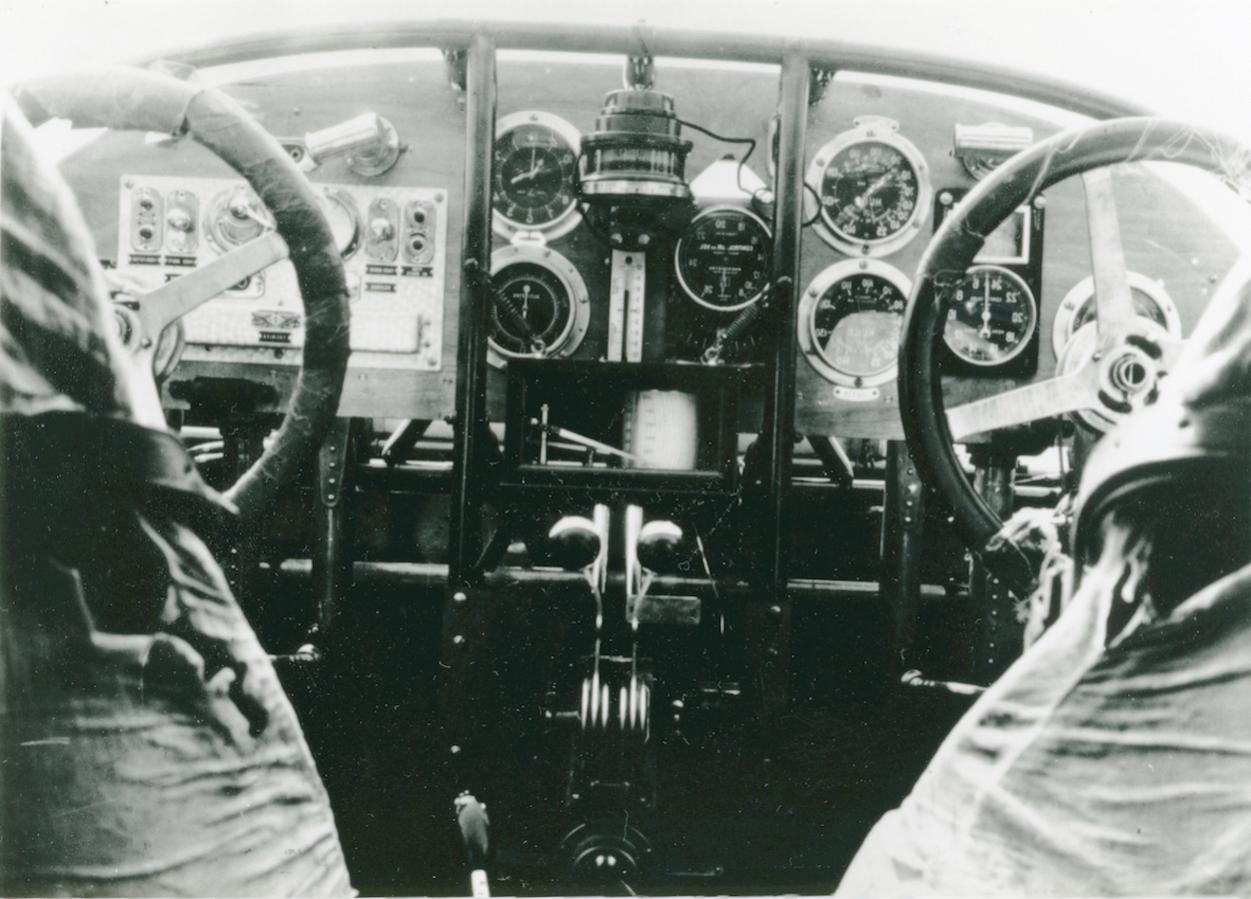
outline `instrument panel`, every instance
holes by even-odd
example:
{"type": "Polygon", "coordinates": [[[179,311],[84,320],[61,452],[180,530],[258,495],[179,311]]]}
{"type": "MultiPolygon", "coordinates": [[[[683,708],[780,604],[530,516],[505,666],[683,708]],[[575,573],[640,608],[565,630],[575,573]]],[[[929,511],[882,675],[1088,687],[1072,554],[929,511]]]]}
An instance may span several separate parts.
{"type": "MultiPolygon", "coordinates": [[[[353,351],[383,354],[393,367],[422,371],[441,369],[447,238],[447,191],[435,188],[380,188],[343,184],[322,184],[315,188],[345,263],[352,315],[351,344],[353,351]]],[[[274,227],[268,211],[244,182],[212,178],[127,175],[122,176],[119,194],[117,268],[155,287],[233,250],[274,227]]],[[[303,347],[302,308],[293,268],[284,261],[244,280],[222,295],[188,314],[182,321],[188,343],[206,348],[236,347],[284,350],[303,347]]],[[[296,366],[299,355],[274,353],[273,361],[296,366]]]]}
{"type": "MultiPolygon", "coordinates": [[[[648,359],[697,363],[761,361],[770,338],[759,310],[768,308],[773,211],[762,199],[774,188],[765,153],[746,157],[743,143],[728,143],[688,129],[691,202],[625,274],[614,269],[613,252],[587,220],[576,187],[584,135],[593,134],[604,96],[621,88],[620,58],[552,57],[499,54],[497,127],[492,152],[492,279],[498,289],[488,321],[491,415],[502,411],[507,360],[516,357],[611,359],[613,284],[630,283],[646,294],[638,330],[648,359]],[[715,190],[698,189],[710,171],[721,179],[715,190]]],[[[870,438],[901,437],[893,368],[898,302],[937,222],[985,170],[954,153],[953,132],[994,123],[1043,138],[1063,125],[1043,108],[988,94],[843,72],[807,114],[805,217],[797,282],[803,290],[793,338],[804,357],[796,367],[796,428],[801,433],[870,438]],[[861,261],[891,273],[864,290],[850,279],[861,261]]],[[[352,276],[354,353],[341,414],[436,419],[453,414],[461,295],[465,111],[440,54],[414,51],[411,59],[357,57],[348,63],[285,69],[281,63],[225,86],[280,138],[331,125],[370,107],[393,122],[403,149],[393,169],[364,177],[333,160],[312,173],[352,276]],[[434,203],[435,219],[426,235],[410,234],[405,210],[418,200],[434,203]],[[371,258],[394,244],[394,263],[371,258]],[[420,265],[428,253],[429,273],[403,273],[420,265]]],[[[1064,183],[1047,192],[1045,209],[1025,209],[989,238],[947,330],[949,404],[1053,374],[1063,350],[1089,316],[1089,262],[1081,185],[1064,183]]],[[[157,282],[210,259],[262,226],[229,190],[242,185],[197,149],[154,144],[137,135],[110,135],[69,158],[64,170],[83,200],[90,225],[119,268],[157,282]]],[[[1187,331],[1234,253],[1224,233],[1178,189],[1152,173],[1116,173],[1122,232],[1140,309],[1166,328],[1187,331]]],[[[174,379],[221,375],[264,379],[286,396],[302,339],[290,267],[283,262],[187,318],[188,346],[174,379]]],[[[712,133],[768,147],[777,111],[777,67],[720,68],[658,59],[656,87],[671,96],[678,115],[712,133]]],[[[759,427],[758,403],[748,396],[740,406],[740,429],[759,427]]]]}

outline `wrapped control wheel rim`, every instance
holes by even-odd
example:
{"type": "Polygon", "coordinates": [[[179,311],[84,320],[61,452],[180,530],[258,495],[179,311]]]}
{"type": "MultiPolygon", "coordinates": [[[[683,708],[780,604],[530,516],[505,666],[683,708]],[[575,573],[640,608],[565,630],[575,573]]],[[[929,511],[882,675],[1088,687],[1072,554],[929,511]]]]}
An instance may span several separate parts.
{"type": "Polygon", "coordinates": [[[14,99],[33,126],[53,118],[69,119],[75,126],[156,132],[189,137],[213,152],[244,178],[272,216],[275,230],[136,300],[135,323],[147,332],[136,340],[141,350],[157,344],[154,338],[181,316],[240,280],[240,276],[261,270],[286,257],[295,269],[304,310],[305,341],[301,366],[282,426],[257,461],[227,493],[245,522],[255,519],[296,476],[306,456],[318,446],[335,418],[350,353],[348,294],[341,255],[313,188],[281,146],[233,99],[213,88],[144,70],[119,67],[28,82],[14,90],[14,99]]]}

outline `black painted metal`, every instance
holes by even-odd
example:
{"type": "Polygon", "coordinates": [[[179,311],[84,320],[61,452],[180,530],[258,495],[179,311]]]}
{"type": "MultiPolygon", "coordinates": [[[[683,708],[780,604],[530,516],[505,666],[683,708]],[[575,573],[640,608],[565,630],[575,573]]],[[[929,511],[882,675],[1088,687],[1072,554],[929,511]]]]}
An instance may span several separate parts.
{"type": "Polygon", "coordinates": [[[921,559],[923,547],[924,515],[924,493],[920,479],[906,444],[901,441],[892,441],[888,444],[882,527],[880,596],[890,609],[893,622],[894,673],[912,667],[911,649],[915,639],[921,599],[921,559]]]}
{"type": "MultiPolygon", "coordinates": [[[[1014,595],[1009,586],[982,558],[974,555],[970,592],[978,615],[977,633],[973,666],[973,679],[978,683],[993,683],[1023,651],[1024,623],[1016,616],[1016,604],[1025,600],[1014,595]]],[[[1014,486],[1015,456],[1007,454],[975,454],[975,488],[995,514],[1004,519],[1011,515],[1015,505],[1014,486]]]]}
{"type": "Polygon", "coordinates": [[[794,427],[796,343],[791,337],[795,329],[802,215],[804,148],[810,84],[808,62],[801,52],[793,51],[784,60],[781,83],[781,110],[773,252],[775,279],[769,332],[775,352],[769,366],[762,448],[767,472],[764,488],[767,498],[761,531],[764,550],[761,584],[774,591],[785,583],[785,550],[784,519],[795,433],[794,427]]]}
{"type": "Polygon", "coordinates": [[[774,351],[768,365],[763,429],[758,444],[762,456],[758,503],[760,546],[757,570],[751,579],[755,595],[745,612],[753,680],[761,685],[762,721],[768,729],[787,707],[792,603],[787,590],[786,571],[788,530],[785,514],[789,501],[791,463],[795,439],[794,425],[796,342],[791,338],[795,327],[802,218],[804,146],[810,86],[809,63],[800,49],[793,49],[784,58],[781,79],[781,108],[774,225],[772,306],[768,314],[768,339],[774,351]]]}
{"type": "Polygon", "coordinates": [[[463,273],[461,285],[454,441],[454,479],[450,526],[449,589],[464,587],[477,579],[473,563],[481,555],[483,482],[475,470],[486,411],[487,347],[486,343],[491,242],[491,171],[496,111],[496,79],[495,46],[490,38],[478,34],[470,43],[467,65],[466,116],[465,224],[461,250],[463,273]]]}
{"type": "Polygon", "coordinates": [[[318,491],[320,503],[312,562],[313,594],[316,612],[316,624],[321,640],[332,629],[337,612],[351,589],[354,562],[352,532],[353,509],[352,496],[355,467],[352,446],[352,420],[340,418],[333,423],[318,453],[318,491]]]}

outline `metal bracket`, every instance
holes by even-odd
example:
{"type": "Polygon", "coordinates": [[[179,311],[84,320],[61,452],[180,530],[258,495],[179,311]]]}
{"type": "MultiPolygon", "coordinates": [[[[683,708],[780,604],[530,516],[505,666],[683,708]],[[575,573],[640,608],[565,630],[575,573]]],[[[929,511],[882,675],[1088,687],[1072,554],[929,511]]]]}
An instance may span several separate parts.
{"type": "Polygon", "coordinates": [[[459,49],[444,49],[442,52],[449,85],[458,92],[465,92],[467,84],[467,55],[465,50],[459,49]]]}
{"type": "Polygon", "coordinates": [[[655,81],[655,69],[653,56],[648,55],[632,55],[627,58],[623,72],[623,82],[626,87],[648,89],[653,88],[655,81]]]}
{"type": "Polygon", "coordinates": [[[332,425],[319,451],[318,460],[318,475],[319,497],[323,506],[330,508],[338,506],[342,501],[349,446],[351,419],[339,418],[332,425]]]}
{"type": "Polygon", "coordinates": [[[810,82],[808,106],[816,106],[822,101],[836,73],[834,69],[830,69],[814,66],[810,70],[810,82]]]}

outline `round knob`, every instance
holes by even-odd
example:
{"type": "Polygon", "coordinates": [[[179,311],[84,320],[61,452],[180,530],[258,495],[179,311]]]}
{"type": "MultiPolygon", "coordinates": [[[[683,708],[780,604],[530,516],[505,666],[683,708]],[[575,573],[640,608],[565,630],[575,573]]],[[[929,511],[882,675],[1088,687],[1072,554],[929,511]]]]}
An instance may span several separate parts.
{"type": "Polygon", "coordinates": [[[243,220],[254,217],[251,200],[247,194],[240,192],[231,196],[228,202],[227,207],[232,216],[238,219],[243,220]]]}
{"type": "Polygon", "coordinates": [[[563,568],[570,571],[578,571],[592,564],[601,553],[601,538],[592,521],[582,516],[567,516],[558,521],[549,531],[551,557],[554,561],[563,568]]]}
{"type": "Polygon", "coordinates": [[[184,209],[176,208],[170,210],[167,216],[167,222],[170,228],[182,232],[189,232],[192,228],[192,218],[184,209]]]}
{"type": "Polygon", "coordinates": [[[394,226],[391,221],[385,218],[379,217],[371,220],[369,224],[369,229],[372,240],[379,242],[383,242],[390,241],[394,236],[395,231],[394,226]]]}
{"type": "Polygon", "coordinates": [[[683,532],[679,526],[669,521],[651,521],[644,525],[638,534],[636,554],[639,562],[647,569],[663,573],[670,573],[676,569],[683,556],[683,532]]]}

